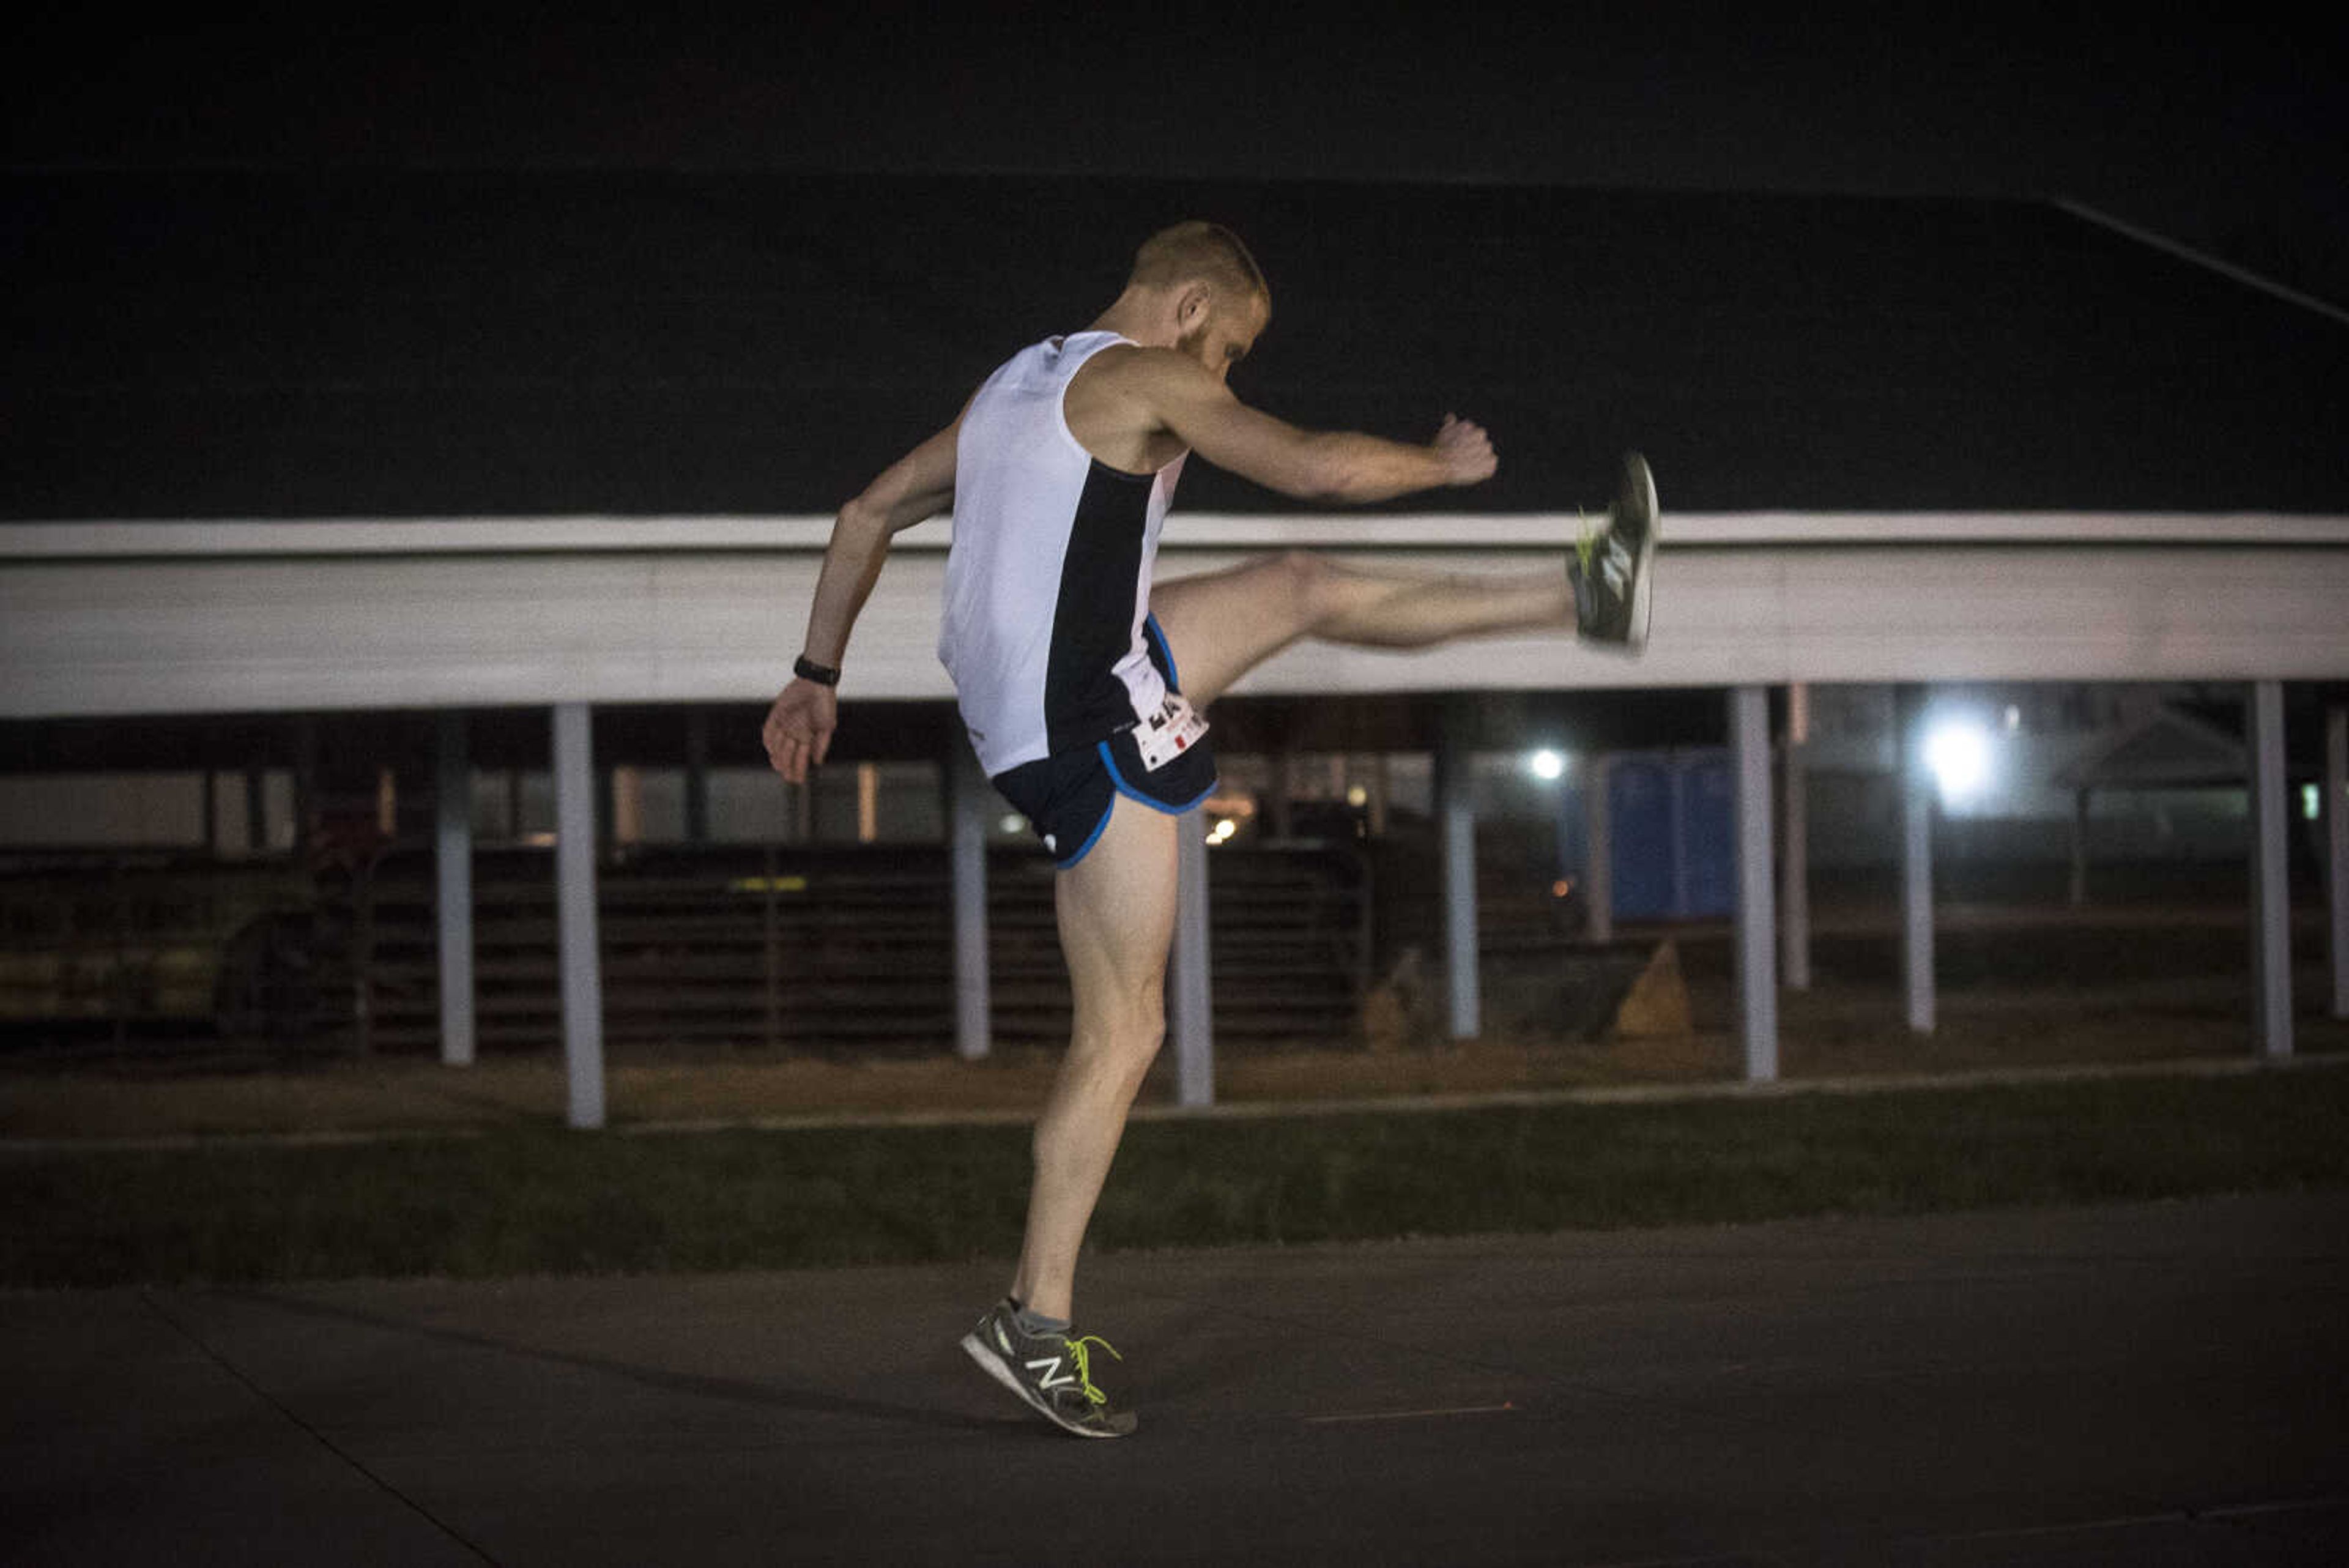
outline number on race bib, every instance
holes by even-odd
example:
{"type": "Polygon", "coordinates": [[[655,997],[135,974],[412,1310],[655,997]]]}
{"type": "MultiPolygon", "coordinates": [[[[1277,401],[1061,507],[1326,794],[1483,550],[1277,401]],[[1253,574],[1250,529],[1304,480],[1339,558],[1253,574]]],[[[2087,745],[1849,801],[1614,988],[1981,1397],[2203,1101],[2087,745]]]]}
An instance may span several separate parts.
{"type": "Polygon", "coordinates": [[[1134,726],[1133,732],[1143,766],[1154,773],[1190,750],[1207,731],[1208,723],[1180,694],[1168,693],[1160,710],[1134,726]]]}

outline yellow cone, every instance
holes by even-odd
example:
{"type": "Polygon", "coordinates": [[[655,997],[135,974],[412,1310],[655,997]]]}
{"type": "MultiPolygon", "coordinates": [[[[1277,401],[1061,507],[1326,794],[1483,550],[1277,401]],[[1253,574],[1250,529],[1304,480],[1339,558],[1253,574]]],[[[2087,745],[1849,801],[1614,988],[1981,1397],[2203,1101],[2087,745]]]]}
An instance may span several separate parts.
{"type": "Polygon", "coordinates": [[[1618,1010],[1614,1023],[1615,1033],[1621,1039],[1681,1035],[1692,1033],[1690,1005],[1674,941],[1668,940],[1661,943],[1618,1010]]]}

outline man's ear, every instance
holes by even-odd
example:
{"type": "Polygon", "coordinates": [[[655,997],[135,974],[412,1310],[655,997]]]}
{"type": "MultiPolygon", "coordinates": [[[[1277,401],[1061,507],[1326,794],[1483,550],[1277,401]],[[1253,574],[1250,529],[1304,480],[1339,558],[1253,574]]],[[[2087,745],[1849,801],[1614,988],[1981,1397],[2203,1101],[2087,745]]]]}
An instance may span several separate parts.
{"type": "Polygon", "coordinates": [[[1184,286],[1176,297],[1175,310],[1178,331],[1186,335],[1204,327],[1213,313],[1214,299],[1206,284],[1195,282],[1184,286]]]}

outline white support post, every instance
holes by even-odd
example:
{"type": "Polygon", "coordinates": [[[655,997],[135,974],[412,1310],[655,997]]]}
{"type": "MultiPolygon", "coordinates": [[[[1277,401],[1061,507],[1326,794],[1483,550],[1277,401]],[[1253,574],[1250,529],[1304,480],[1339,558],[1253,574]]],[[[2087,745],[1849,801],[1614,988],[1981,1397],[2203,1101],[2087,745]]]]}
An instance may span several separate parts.
{"type": "Polygon", "coordinates": [[[2250,756],[2253,833],[2252,901],[2254,1023],[2257,1051],[2269,1059],[2284,1059],[2293,1054],[2287,823],[2289,798],[2285,763],[2282,682],[2274,679],[2253,681],[2251,693],[2250,756]]]}
{"type": "Polygon", "coordinates": [[[684,836],[687,842],[698,846],[709,841],[709,713],[697,707],[685,715],[684,836]]]}
{"type": "Polygon", "coordinates": [[[258,857],[270,849],[266,797],[266,769],[257,764],[247,766],[243,774],[244,786],[246,849],[249,855],[258,857]]]}
{"type": "Polygon", "coordinates": [[[1784,762],[1784,838],[1780,852],[1779,925],[1781,972],[1784,985],[1790,991],[1809,991],[1811,984],[1810,922],[1807,892],[1807,745],[1809,724],[1808,686],[1797,681],[1787,688],[1787,719],[1784,762]]]}
{"type": "Polygon", "coordinates": [[[1933,920],[1931,834],[1935,782],[1922,753],[1922,701],[1915,693],[1902,705],[1899,736],[1902,806],[1903,971],[1908,1026],[1915,1033],[1931,1033],[1936,1026],[1935,933],[1933,920]]]}
{"type": "Polygon", "coordinates": [[[957,1054],[965,1062],[988,1058],[991,1048],[991,1005],[988,917],[987,833],[992,790],[969,748],[957,741],[944,766],[951,826],[951,866],[957,1011],[957,1054]]]}
{"type": "Polygon", "coordinates": [[[1587,855],[1584,887],[1587,937],[1593,942],[1604,946],[1612,942],[1612,846],[1609,811],[1610,758],[1603,753],[1591,758],[1584,772],[1583,798],[1587,855]]]}
{"type": "Polygon", "coordinates": [[[472,1065],[476,1053],[476,1000],[472,877],[471,774],[465,714],[458,710],[443,710],[439,715],[436,789],[436,856],[440,1058],[446,1066],[472,1065]]]}
{"type": "Polygon", "coordinates": [[[2323,812],[2326,827],[2330,968],[2332,979],[2332,1017],[2349,1020],[2349,708],[2335,707],[2327,711],[2323,812]]]}
{"type": "Polygon", "coordinates": [[[1447,721],[1434,758],[1444,906],[1444,929],[1446,959],[1448,1035],[1454,1040],[1472,1039],[1481,1033],[1479,956],[1474,805],[1471,791],[1471,753],[1460,742],[1454,724],[1447,721]]]}
{"type": "Polygon", "coordinates": [[[1292,743],[1285,737],[1268,757],[1268,774],[1262,812],[1267,836],[1275,842],[1286,842],[1293,836],[1293,795],[1296,784],[1296,755],[1292,743]]]}
{"type": "Polygon", "coordinates": [[[2091,798],[2089,789],[2084,785],[2075,789],[2069,841],[2070,860],[2068,891],[2068,904],[2075,909],[2085,907],[2087,901],[2088,846],[2091,798]]]}
{"type": "Polygon", "coordinates": [[[1208,870],[1209,863],[1204,813],[1194,810],[1177,818],[1178,903],[1168,985],[1178,1106],[1201,1108],[1214,1103],[1214,1075],[1208,870]]]}
{"type": "Polygon", "coordinates": [[[587,703],[558,702],[553,710],[552,766],[556,817],[555,867],[561,1006],[568,1095],[567,1124],[576,1129],[600,1128],[605,1120],[603,1025],[597,918],[595,808],[597,790],[592,766],[592,715],[587,703]]]}
{"type": "Polygon", "coordinates": [[[1779,1075],[1772,884],[1770,756],[1766,690],[1760,686],[1740,686],[1730,691],[1729,711],[1734,783],[1737,868],[1735,971],[1746,1081],[1767,1083],[1779,1075]]]}

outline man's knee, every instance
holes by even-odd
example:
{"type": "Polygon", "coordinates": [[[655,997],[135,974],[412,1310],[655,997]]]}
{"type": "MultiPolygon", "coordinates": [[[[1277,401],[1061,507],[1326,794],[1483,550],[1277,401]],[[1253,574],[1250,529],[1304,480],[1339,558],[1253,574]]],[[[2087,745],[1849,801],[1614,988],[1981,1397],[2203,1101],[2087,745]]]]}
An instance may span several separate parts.
{"type": "Polygon", "coordinates": [[[1310,551],[1291,549],[1284,552],[1277,559],[1278,567],[1286,578],[1290,603],[1296,606],[1304,623],[1309,628],[1344,607],[1334,592],[1337,575],[1326,558],[1310,551]]]}
{"type": "Polygon", "coordinates": [[[1163,994],[1154,988],[1133,1001],[1122,1022],[1121,1043],[1123,1049],[1147,1065],[1163,1045],[1166,1033],[1163,994]]]}
{"type": "Polygon", "coordinates": [[[1154,991],[1084,1008],[1077,1023],[1077,1037],[1081,1046],[1100,1053],[1138,1073],[1146,1071],[1164,1044],[1165,1026],[1163,997],[1154,991]]]}

